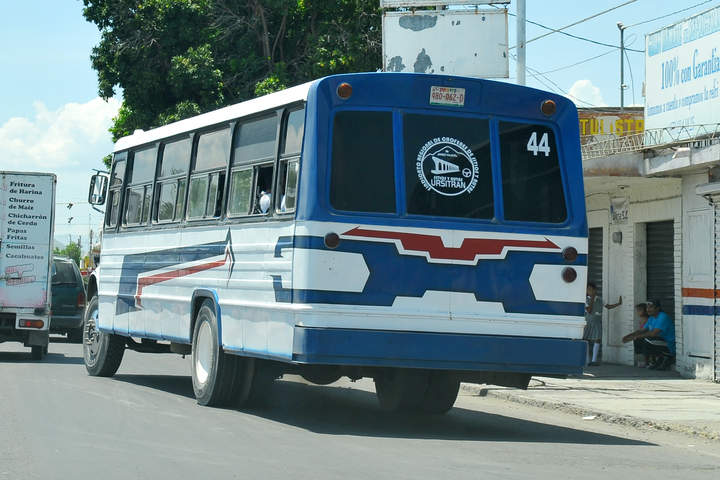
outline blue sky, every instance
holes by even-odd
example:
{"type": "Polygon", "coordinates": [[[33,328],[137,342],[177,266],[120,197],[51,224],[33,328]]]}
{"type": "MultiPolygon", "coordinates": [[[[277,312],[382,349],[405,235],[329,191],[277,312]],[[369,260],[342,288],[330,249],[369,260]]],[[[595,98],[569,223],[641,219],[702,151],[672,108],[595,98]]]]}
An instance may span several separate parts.
{"type": "MultiPolygon", "coordinates": [[[[52,171],[58,174],[58,199],[56,237],[62,241],[82,235],[85,246],[90,228],[97,230],[101,220],[85,203],[89,176],[92,168],[101,168],[100,159],[112,149],[108,127],[119,106],[118,98],[106,103],[97,97],[97,79],[89,60],[92,47],[100,40],[95,26],[83,20],[81,0],[27,0],[23,2],[3,2],[3,14],[0,18],[0,66],[0,168],[13,170],[52,171]]],[[[619,54],[616,49],[579,40],[556,33],[527,45],[527,65],[539,72],[548,72],[609,51],[613,52],[594,60],[535,78],[528,72],[527,85],[572,94],[579,106],[619,106],[619,54]]],[[[637,0],[632,3],[566,30],[571,34],[614,45],[619,45],[618,21],[631,25],[701,3],[703,0],[637,0]]],[[[557,28],[623,3],[628,0],[597,0],[593,2],[570,0],[527,0],[527,19],[550,27],[557,28]]],[[[713,0],[687,11],[625,30],[626,47],[643,50],[645,34],[720,4],[720,0],[713,0]]],[[[629,52],[626,67],[626,82],[631,88],[626,91],[625,104],[643,104],[644,54],[629,52]]],[[[527,27],[527,39],[532,38],[547,31],[530,23],[527,27]]],[[[508,18],[510,47],[515,45],[515,17],[508,18]]],[[[510,58],[510,80],[515,78],[515,62],[510,58]]],[[[509,7],[510,13],[515,13],[516,6],[514,0],[509,7]]]]}

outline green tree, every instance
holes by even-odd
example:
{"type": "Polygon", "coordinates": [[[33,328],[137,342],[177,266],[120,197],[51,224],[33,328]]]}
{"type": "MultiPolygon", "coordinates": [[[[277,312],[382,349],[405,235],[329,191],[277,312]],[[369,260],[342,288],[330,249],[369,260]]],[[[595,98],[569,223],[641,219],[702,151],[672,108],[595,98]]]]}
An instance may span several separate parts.
{"type": "Polygon", "coordinates": [[[381,14],[378,0],[83,0],[85,18],[99,27],[102,38],[91,54],[92,67],[98,72],[99,94],[106,99],[122,90],[123,104],[110,130],[114,141],[138,128],[147,129],[298,84],[329,74],[377,70],[381,64],[381,14]]]}
{"type": "Polygon", "coordinates": [[[54,255],[60,255],[65,256],[73,260],[76,264],[76,265],[80,266],[81,255],[81,247],[79,242],[70,242],[62,249],[54,248],[54,255]]]}

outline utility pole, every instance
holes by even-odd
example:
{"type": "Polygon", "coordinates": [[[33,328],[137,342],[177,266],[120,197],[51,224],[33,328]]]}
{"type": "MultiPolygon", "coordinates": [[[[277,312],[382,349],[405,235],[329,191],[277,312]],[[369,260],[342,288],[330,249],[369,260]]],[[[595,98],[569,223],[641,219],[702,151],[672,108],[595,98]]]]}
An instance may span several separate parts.
{"type": "Polygon", "coordinates": [[[517,3],[517,27],[516,25],[517,35],[516,41],[517,49],[517,83],[520,85],[526,85],[526,4],[526,0],[518,0],[517,3]]]}
{"type": "Polygon", "coordinates": [[[624,31],[623,24],[620,22],[618,26],[620,30],[620,107],[621,113],[624,109],[624,31]]]}

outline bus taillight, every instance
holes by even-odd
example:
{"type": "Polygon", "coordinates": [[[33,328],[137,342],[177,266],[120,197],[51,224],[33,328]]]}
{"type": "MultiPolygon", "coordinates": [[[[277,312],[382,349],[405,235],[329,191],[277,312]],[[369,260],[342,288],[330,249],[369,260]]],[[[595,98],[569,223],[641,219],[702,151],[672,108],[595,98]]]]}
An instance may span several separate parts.
{"type": "Polygon", "coordinates": [[[346,100],[351,97],[352,93],[352,87],[349,83],[345,82],[342,82],[337,88],[337,94],[341,99],[346,100]]]}
{"type": "Polygon", "coordinates": [[[340,238],[338,234],[333,232],[326,234],[324,238],[324,242],[327,248],[334,249],[338,247],[340,242],[340,238]]]}
{"type": "Polygon", "coordinates": [[[572,262],[576,260],[578,256],[578,254],[577,250],[573,247],[567,247],[562,251],[562,255],[565,261],[572,262]]]}
{"type": "Polygon", "coordinates": [[[552,100],[546,100],[542,103],[541,108],[541,110],[544,115],[549,116],[554,114],[556,110],[556,103],[552,100]]]}
{"type": "Polygon", "coordinates": [[[563,280],[567,283],[571,283],[575,281],[577,277],[577,272],[574,268],[570,267],[567,267],[562,270],[562,276],[563,280]]]}

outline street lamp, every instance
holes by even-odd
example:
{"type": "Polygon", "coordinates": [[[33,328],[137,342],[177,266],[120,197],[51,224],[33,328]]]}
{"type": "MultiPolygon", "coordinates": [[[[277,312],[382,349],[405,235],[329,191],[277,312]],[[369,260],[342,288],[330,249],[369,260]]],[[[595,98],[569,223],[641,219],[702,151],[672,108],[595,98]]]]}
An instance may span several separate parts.
{"type": "Polygon", "coordinates": [[[620,32],[620,111],[623,112],[624,110],[624,89],[627,87],[624,83],[624,31],[627,27],[621,22],[617,22],[617,26],[620,32]]]}

